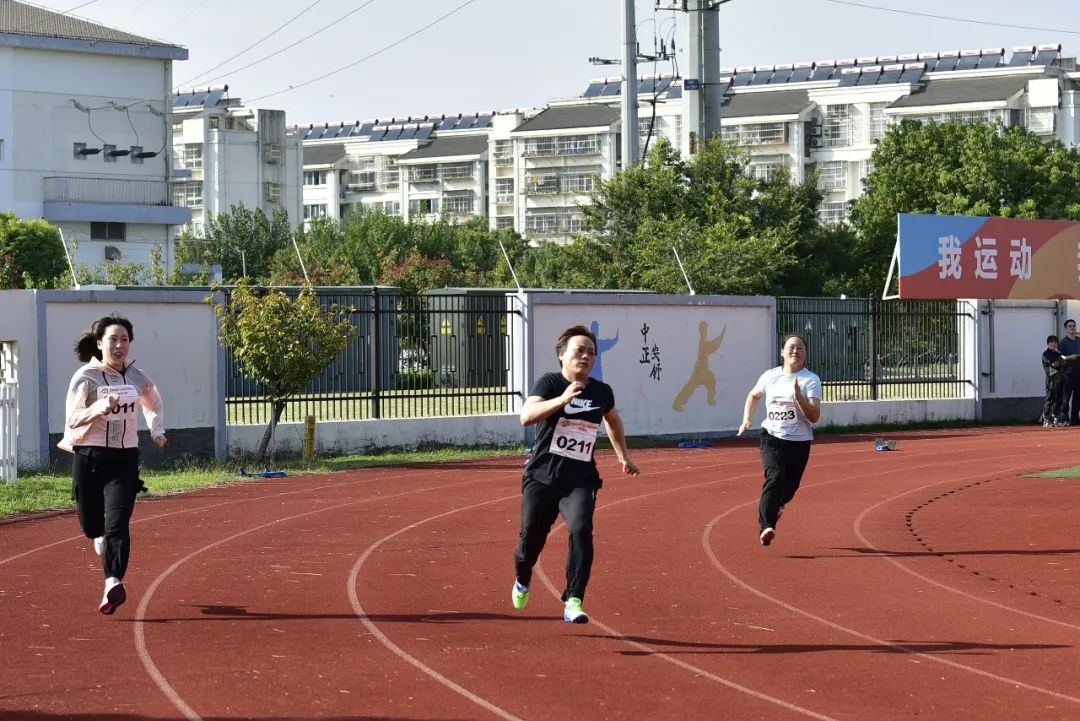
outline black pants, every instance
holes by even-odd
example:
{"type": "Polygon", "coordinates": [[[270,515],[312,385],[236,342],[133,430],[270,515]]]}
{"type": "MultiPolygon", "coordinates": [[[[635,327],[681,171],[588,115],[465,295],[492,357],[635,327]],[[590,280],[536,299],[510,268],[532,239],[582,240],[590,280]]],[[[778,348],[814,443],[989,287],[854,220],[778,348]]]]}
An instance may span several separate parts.
{"type": "Polygon", "coordinates": [[[126,573],[130,552],[129,522],[133,511],[136,496],[142,486],[138,473],[138,449],[115,450],[92,447],[76,447],[73,462],[73,494],[82,531],[88,538],[105,537],[102,559],[104,576],[122,579],[126,573]]]}
{"type": "Polygon", "coordinates": [[[1070,368],[1067,372],[1058,375],[1063,375],[1060,382],[1061,389],[1057,409],[1057,418],[1063,421],[1067,420],[1073,425],[1080,424],[1080,373],[1080,369],[1070,368]]]}
{"type": "Polygon", "coordinates": [[[1047,376],[1045,384],[1046,392],[1043,410],[1043,422],[1053,422],[1057,420],[1063,421],[1068,419],[1068,401],[1064,396],[1067,379],[1059,373],[1053,376],[1047,376]]]}
{"type": "Polygon", "coordinates": [[[517,581],[527,586],[531,583],[533,569],[543,549],[552,526],[560,513],[566,521],[569,531],[569,545],[566,569],[566,586],[562,597],[564,601],[573,596],[583,600],[590,576],[594,553],[592,531],[597,490],[590,487],[575,486],[571,484],[547,484],[526,478],[523,482],[519,541],[514,554],[517,581]]]}
{"type": "Polygon", "coordinates": [[[759,524],[761,529],[776,527],[781,507],[790,502],[798,489],[809,458],[811,442],[784,440],[771,435],[763,429],[760,438],[760,452],[764,468],[765,479],[759,502],[759,524]]]}

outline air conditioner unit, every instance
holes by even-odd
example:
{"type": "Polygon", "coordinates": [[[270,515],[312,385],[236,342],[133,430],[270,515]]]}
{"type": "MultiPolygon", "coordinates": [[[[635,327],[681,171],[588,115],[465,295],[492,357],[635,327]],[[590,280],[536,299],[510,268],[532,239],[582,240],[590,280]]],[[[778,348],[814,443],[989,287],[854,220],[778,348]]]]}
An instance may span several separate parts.
{"type": "Polygon", "coordinates": [[[106,261],[120,260],[122,256],[122,252],[116,246],[105,246],[104,251],[104,257],[106,261]]]}
{"type": "Polygon", "coordinates": [[[811,148],[818,148],[822,147],[822,138],[819,136],[812,136],[809,143],[811,148]]]}

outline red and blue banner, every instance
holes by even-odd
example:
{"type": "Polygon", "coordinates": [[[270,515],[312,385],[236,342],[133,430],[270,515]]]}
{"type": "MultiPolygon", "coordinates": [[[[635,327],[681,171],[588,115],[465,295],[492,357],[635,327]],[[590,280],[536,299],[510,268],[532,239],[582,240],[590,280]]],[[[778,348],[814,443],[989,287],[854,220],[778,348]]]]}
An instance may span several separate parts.
{"type": "Polygon", "coordinates": [[[1073,221],[1017,219],[1013,218],[900,214],[898,227],[899,265],[899,294],[901,298],[957,299],[962,298],[997,299],[1070,299],[1080,297],[1080,223],[1073,221]]]}

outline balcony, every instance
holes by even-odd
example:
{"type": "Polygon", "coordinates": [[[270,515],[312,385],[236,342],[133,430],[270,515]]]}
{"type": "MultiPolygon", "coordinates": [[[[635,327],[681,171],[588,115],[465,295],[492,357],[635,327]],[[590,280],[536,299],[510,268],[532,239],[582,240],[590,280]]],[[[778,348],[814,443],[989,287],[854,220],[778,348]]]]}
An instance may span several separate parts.
{"type": "Polygon", "coordinates": [[[52,176],[43,178],[43,218],[52,221],[75,221],[114,222],[183,225],[191,220],[191,212],[189,208],[175,206],[172,201],[169,183],[164,180],[77,176],[52,176]]]}

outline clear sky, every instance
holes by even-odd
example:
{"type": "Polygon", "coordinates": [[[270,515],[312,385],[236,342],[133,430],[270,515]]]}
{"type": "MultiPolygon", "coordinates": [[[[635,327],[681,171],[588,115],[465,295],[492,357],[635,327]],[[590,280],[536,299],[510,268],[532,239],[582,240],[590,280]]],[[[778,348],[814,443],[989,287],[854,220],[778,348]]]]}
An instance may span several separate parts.
{"type": "MultiPolygon", "coordinates": [[[[185,89],[229,83],[231,95],[257,107],[286,110],[288,122],[301,124],[534,107],[583,92],[590,78],[619,74],[619,68],[589,65],[590,56],[617,58],[621,55],[621,0],[92,0],[72,14],[106,25],[187,47],[191,58],[174,64],[174,81],[185,89]],[[222,63],[284,24],[276,34],[230,61],[222,63]],[[352,67],[315,82],[309,81],[354,63],[352,67]],[[303,42],[297,42],[329,24],[329,28],[303,42]]],[[[1080,3],[1060,0],[732,0],[721,8],[722,66],[777,64],[809,60],[960,49],[1062,43],[1066,56],[1080,55],[1080,3]],[[880,10],[873,7],[977,21],[963,22],[880,10]]],[[[637,0],[638,35],[642,52],[651,53],[656,32],[673,38],[681,59],[685,40],[683,14],[655,11],[653,0],[637,0]]],[[[36,0],[38,4],[60,11],[71,10],[88,0],[36,0]]],[[[652,64],[639,67],[639,75],[653,71],[652,64]]],[[[669,62],[656,70],[672,72],[669,62]]]]}

